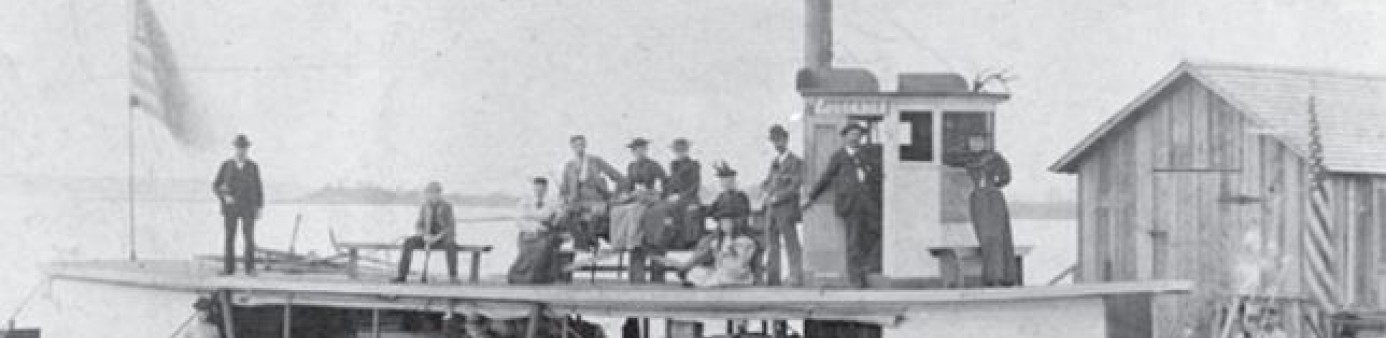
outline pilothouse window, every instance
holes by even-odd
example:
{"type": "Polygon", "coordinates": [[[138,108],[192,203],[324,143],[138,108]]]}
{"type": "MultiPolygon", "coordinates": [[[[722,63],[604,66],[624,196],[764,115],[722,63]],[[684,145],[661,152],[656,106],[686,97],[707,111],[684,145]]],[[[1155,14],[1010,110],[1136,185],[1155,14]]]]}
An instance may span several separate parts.
{"type": "Polygon", "coordinates": [[[945,112],[943,118],[942,134],[943,163],[953,165],[959,165],[967,162],[968,156],[973,153],[969,146],[969,138],[981,136],[990,139],[988,116],[986,112],[945,112]]]}
{"type": "Polygon", "coordinates": [[[904,161],[914,161],[927,162],[933,160],[932,113],[928,112],[901,112],[899,129],[900,133],[900,159],[904,161]]]}

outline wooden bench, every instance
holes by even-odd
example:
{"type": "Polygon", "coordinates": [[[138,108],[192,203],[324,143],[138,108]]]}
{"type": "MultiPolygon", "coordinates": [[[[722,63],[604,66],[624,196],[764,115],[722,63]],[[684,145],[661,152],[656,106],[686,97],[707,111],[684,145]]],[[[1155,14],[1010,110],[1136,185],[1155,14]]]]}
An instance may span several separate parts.
{"type": "MultiPolygon", "coordinates": [[[[355,279],[359,277],[359,263],[361,258],[359,254],[359,250],[375,250],[379,251],[392,250],[403,251],[403,245],[399,243],[361,242],[342,242],[335,245],[346,249],[348,253],[347,273],[350,278],[355,279]]],[[[482,255],[491,251],[493,247],[489,245],[465,245],[459,244],[455,246],[459,252],[471,253],[471,261],[468,281],[471,283],[478,283],[480,278],[479,273],[482,255]]],[[[447,251],[442,247],[432,247],[431,251],[447,251]]]]}
{"type": "MultiPolygon", "coordinates": [[[[944,288],[959,288],[973,286],[966,283],[967,272],[966,274],[964,261],[980,257],[980,246],[933,246],[928,249],[931,255],[939,260],[939,270],[944,288]]],[[[1023,257],[1032,250],[1033,246],[1016,246],[1014,250],[1017,272],[1021,278],[1020,282],[1023,286],[1023,257]]]]}

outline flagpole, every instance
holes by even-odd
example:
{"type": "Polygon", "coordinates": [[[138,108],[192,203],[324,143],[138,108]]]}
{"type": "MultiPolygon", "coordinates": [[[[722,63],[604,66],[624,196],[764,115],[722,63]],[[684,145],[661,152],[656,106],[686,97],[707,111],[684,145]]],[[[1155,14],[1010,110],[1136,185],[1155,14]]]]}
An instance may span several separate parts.
{"type": "MultiPolygon", "coordinates": [[[[133,262],[137,260],[136,250],[135,227],[136,215],[135,217],[136,190],[135,173],[136,169],[135,160],[135,114],[136,106],[131,98],[127,96],[127,101],[128,167],[128,192],[129,196],[128,211],[128,259],[133,262]]],[[[131,0],[127,2],[131,16],[130,33],[132,37],[136,34],[138,16],[135,1],[131,0]]],[[[133,50],[128,49],[133,47],[127,43],[127,56],[131,58],[127,63],[127,67],[132,67],[129,71],[133,77],[133,50]]],[[[126,93],[134,93],[132,87],[126,93]]],[[[133,87],[133,81],[128,85],[133,87]]]]}

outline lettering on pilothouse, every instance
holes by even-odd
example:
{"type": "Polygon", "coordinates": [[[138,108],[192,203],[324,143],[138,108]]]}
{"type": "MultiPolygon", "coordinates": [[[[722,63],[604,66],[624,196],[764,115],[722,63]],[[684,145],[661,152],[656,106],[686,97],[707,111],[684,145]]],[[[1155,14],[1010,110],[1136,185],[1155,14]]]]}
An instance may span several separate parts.
{"type": "Polygon", "coordinates": [[[813,100],[812,106],[815,113],[825,115],[885,115],[888,109],[888,104],[883,100],[872,98],[851,98],[847,99],[839,98],[830,99],[826,98],[818,98],[813,100]]]}

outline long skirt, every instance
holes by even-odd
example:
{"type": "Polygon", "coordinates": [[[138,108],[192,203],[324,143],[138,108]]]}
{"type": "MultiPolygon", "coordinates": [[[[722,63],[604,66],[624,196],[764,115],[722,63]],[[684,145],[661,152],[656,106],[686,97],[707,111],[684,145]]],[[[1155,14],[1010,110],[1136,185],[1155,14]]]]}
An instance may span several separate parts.
{"type": "Polygon", "coordinates": [[[1016,265],[1010,220],[1005,197],[999,189],[991,188],[977,188],[970,195],[970,210],[975,233],[980,246],[983,284],[987,286],[1015,286],[1019,284],[1019,270],[1016,265]]]}
{"type": "Polygon", "coordinates": [[[558,250],[562,240],[556,233],[548,232],[522,232],[518,241],[519,254],[509,270],[507,276],[507,281],[512,284],[544,284],[556,282],[560,275],[562,267],[558,261],[558,250]]]}
{"type": "Polygon", "coordinates": [[[644,238],[644,234],[642,226],[643,217],[647,206],[641,203],[629,203],[620,205],[613,206],[611,210],[611,222],[610,226],[611,232],[609,240],[613,249],[620,250],[627,250],[640,247],[644,238]]]}
{"type": "Polygon", "coordinates": [[[670,204],[668,210],[670,218],[673,222],[672,228],[667,234],[668,240],[666,247],[671,250],[686,250],[694,248],[697,244],[706,234],[702,212],[692,200],[680,200],[670,204]]]}
{"type": "Polygon", "coordinates": [[[677,239],[677,224],[673,210],[677,206],[673,203],[662,201],[658,201],[649,205],[642,216],[641,224],[643,236],[642,244],[645,248],[658,250],[667,249],[673,246],[677,239]]]}

